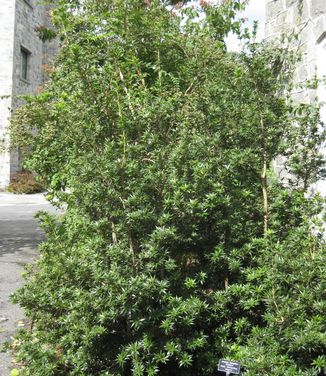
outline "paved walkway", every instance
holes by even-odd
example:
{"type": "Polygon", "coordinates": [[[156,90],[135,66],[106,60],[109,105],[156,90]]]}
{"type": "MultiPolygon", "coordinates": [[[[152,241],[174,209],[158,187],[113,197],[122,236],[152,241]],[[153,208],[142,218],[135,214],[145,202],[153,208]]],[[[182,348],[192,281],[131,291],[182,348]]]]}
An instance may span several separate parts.
{"type": "MultiPolygon", "coordinates": [[[[21,274],[25,264],[33,262],[37,256],[37,245],[43,240],[43,235],[41,231],[38,227],[37,221],[33,216],[38,210],[55,211],[46,201],[42,194],[26,195],[16,195],[0,192],[0,349],[7,340],[9,342],[24,318],[24,314],[21,308],[11,303],[8,296],[24,283],[21,274]]],[[[0,376],[7,376],[10,374],[11,362],[10,355],[7,353],[0,352],[0,376]]]]}

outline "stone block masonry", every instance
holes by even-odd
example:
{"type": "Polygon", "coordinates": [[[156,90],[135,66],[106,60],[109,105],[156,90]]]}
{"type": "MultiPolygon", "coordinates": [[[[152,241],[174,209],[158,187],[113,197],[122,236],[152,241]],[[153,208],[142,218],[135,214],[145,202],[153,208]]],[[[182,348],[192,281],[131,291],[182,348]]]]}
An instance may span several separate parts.
{"type": "MultiPolygon", "coordinates": [[[[299,83],[316,77],[321,78],[326,75],[326,0],[266,0],[266,21],[265,34],[267,39],[276,39],[284,33],[290,33],[294,31],[298,33],[299,39],[293,43],[293,48],[297,50],[302,56],[301,62],[298,65],[295,74],[295,82],[299,83]]],[[[326,90],[325,85],[321,85],[318,90],[314,90],[296,89],[293,93],[293,99],[299,103],[310,103],[318,97],[320,101],[326,103],[326,90]]],[[[318,189],[326,198],[326,181],[321,181],[312,189],[318,189]]],[[[324,105],[321,111],[321,119],[326,124],[326,109],[324,105]]],[[[281,162],[276,168],[280,175],[284,173],[281,162]]],[[[322,151],[326,156],[326,150],[322,151]]]]}
{"type": "MultiPolygon", "coordinates": [[[[301,82],[314,76],[318,72],[319,66],[319,47],[325,39],[326,31],[326,0],[266,0],[266,23],[265,34],[268,39],[275,39],[283,33],[290,32],[294,30],[299,33],[299,40],[295,46],[302,55],[302,60],[296,71],[296,78],[297,82],[301,82]]],[[[306,101],[310,101],[310,93],[306,92],[303,95],[306,101]]]]}
{"type": "Polygon", "coordinates": [[[11,110],[15,110],[23,101],[18,97],[25,94],[33,94],[38,92],[44,83],[45,77],[43,69],[43,65],[51,61],[57,48],[56,42],[43,42],[38,35],[36,29],[41,26],[49,26],[49,8],[38,0],[1,0],[0,13],[0,137],[2,146],[0,149],[0,189],[4,189],[8,185],[13,174],[18,171],[21,167],[20,155],[18,150],[13,150],[9,151],[8,147],[10,142],[10,138],[8,132],[8,127],[11,110]]]}

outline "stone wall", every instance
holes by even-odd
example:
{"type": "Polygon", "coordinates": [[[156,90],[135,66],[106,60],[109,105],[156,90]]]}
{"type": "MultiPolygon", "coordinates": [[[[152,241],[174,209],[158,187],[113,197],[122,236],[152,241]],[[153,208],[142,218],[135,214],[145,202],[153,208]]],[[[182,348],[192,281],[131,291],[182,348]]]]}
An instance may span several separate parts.
{"type": "MultiPolygon", "coordinates": [[[[317,51],[318,45],[324,39],[326,31],[326,0],[266,0],[266,23],[265,34],[267,39],[276,39],[283,33],[289,34],[293,31],[298,32],[299,36],[299,40],[293,43],[293,48],[297,50],[302,56],[302,60],[296,71],[296,79],[298,83],[313,77],[317,73],[318,61],[317,62],[318,55],[317,51]]],[[[304,101],[310,101],[315,94],[303,90],[295,93],[294,96],[297,100],[304,101]]]]}
{"type": "MultiPolygon", "coordinates": [[[[321,79],[326,73],[326,11],[326,0],[266,0],[266,20],[265,35],[267,39],[278,39],[282,34],[289,35],[293,32],[297,33],[299,37],[298,40],[293,41],[291,45],[292,49],[302,56],[295,73],[295,82],[299,83],[312,78],[316,75],[321,79]]],[[[293,98],[300,103],[311,103],[318,96],[321,101],[326,101],[326,90],[323,85],[317,90],[308,90],[297,87],[293,93],[293,98]]],[[[278,173],[280,178],[286,179],[286,173],[283,168],[285,159],[280,156],[275,160],[275,168],[278,173]]],[[[319,190],[322,194],[326,196],[326,182],[323,181],[311,188],[319,190]]],[[[321,111],[322,120],[326,123],[326,113],[325,108],[321,111]]],[[[326,150],[323,151],[326,156],[326,150]]]]}
{"type": "MultiPolygon", "coordinates": [[[[41,26],[49,26],[49,11],[48,6],[44,5],[38,0],[1,0],[0,15],[0,38],[5,36],[3,41],[0,46],[1,55],[6,61],[5,65],[1,64],[0,69],[0,89],[3,95],[12,95],[9,99],[0,103],[0,130],[2,137],[6,132],[6,128],[8,124],[9,111],[8,107],[15,109],[20,106],[23,102],[20,96],[26,94],[33,94],[39,92],[42,88],[45,79],[44,64],[49,63],[56,49],[56,42],[44,42],[40,39],[36,30],[41,26]],[[22,60],[21,49],[28,53],[28,60],[27,79],[22,78],[22,60]],[[2,2],[8,3],[3,7],[2,2]]],[[[0,189],[4,188],[8,185],[10,177],[21,168],[21,164],[19,151],[13,150],[9,153],[8,151],[0,153],[0,189]]],[[[8,134],[5,141],[8,143],[8,134]]]]}

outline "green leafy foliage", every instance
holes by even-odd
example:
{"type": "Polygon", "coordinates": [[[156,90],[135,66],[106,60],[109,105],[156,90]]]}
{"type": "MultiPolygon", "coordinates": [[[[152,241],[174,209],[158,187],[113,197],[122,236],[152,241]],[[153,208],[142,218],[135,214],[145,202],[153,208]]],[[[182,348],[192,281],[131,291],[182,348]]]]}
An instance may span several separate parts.
{"type": "Polygon", "coordinates": [[[292,59],[284,50],[252,43],[242,54],[227,53],[223,39],[230,30],[237,31],[243,39],[247,34],[233,16],[244,5],[239,1],[226,1],[220,7],[202,3],[202,8],[172,6],[162,1],[61,1],[54,11],[54,21],[63,44],[45,92],[30,99],[12,122],[13,140],[22,147],[29,146],[27,166],[45,178],[50,189],[49,198],[67,207],[66,215],[60,219],[40,213],[47,239],[40,248],[41,256],[34,268],[27,273],[27,284],[14,295],[33,323],[33,329],[21,335],[19,358],[25,365],[23,375],[183,376],[216,375],[219,358],[239,359],[246,375],[321,375],[325,367],[324,243],[322,233],[323,198],[307,196],[306,189],[320,174],[321,160],[316,148],[323,137],[315,138],[317,116],[297,117],[283,93],[292,59]],[[290,189],[277,181],[269,167],[276,156],[287,152],[294,181],[290,189]],[[294,146],[308,148],[313,138],[315,150],[310,156],[309,169],[294,146]],[[199,10],[206,12],[207,18],[198,19],[199,10]]]}
{"type": "Polygon", "coordinates": [[[55,31],[52,29],[42,25],[35,28],[35,30],[37,33],[39,37],[43,42],[50,41],[54,39],[55,39],[56,35],[55,31]]]}
{"type": "Polygon", "coordinates": [[[20,375],[19,370],[15,369],[12,369],[10,373],[10,376],[19,376],[20,375]]]}

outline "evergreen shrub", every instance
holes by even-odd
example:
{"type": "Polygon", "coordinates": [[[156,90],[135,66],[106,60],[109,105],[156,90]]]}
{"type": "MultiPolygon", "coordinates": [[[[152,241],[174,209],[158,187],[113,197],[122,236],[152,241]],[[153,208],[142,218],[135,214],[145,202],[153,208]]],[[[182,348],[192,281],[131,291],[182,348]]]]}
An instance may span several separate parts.
{"type": "Polygon", "coordinates": [[[219,358],[241,361],[243,375],[322,375],[325,369],[325,250],[322,232],[324,199],[307,194],[308,187],[322,174],[322,159],[317,150],[324,138],[315,107],[304,105],[294,106],[287,96],[294,56],[279,47],[247,42],[242,53],[228,53],[223,38],[233,30],[245,41],[251,36],[234,17],[243,6],[241,1],[225,1],[220,5],[185,6],[164,1],[116,0],[61,0],[53,12],[53,18],[62,46],[44,93],[30,99],[11,124],[15,143],[32,150],[27,165],[47,180],[50,198],[68,208],[63,220],[40,213],[48,240],[41,245],[39,261],[27,273],[27,283],[14,296],[33,323],[32,329],[20,335],[19,359],[25,364],[23,375],[194,376],[216,375],[219,358]],[[287,155],[292,176],[285,184],[275,178],[271,164],[277,155],[287,155]],[[207,17],[197,17],[203,11],[207,17]]]}

